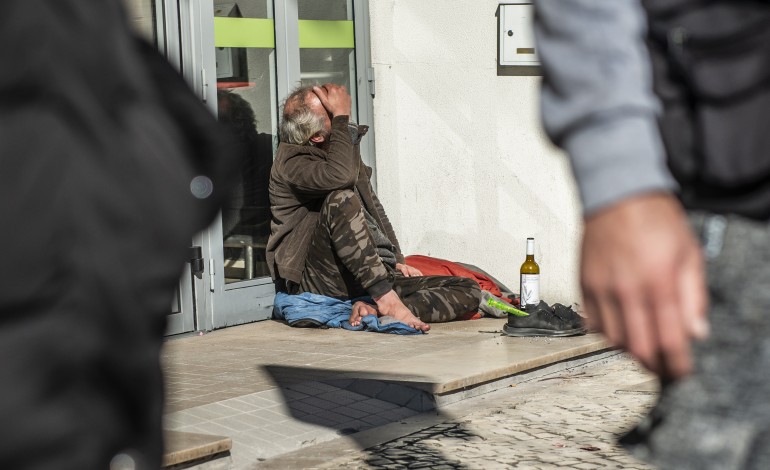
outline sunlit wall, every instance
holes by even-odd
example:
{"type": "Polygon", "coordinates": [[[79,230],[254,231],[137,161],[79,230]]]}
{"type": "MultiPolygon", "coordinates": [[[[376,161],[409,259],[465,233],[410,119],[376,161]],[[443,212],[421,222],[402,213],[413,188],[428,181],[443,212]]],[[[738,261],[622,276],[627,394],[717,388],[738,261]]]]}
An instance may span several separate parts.
{"type": "Polygon", "coordinates": [[[378,191],[406,254],[423,254],[478,265],[518,292],[518,269],[524,258],[526,236],[536,238],[536,257],[541,266],[541,293],[545,301],[568,303],[580,300],[576,275],[581,224],[577,195],[565,157],[547,141],[539,122],[539,76],[499,76],[497,65],[497,1],[487,0],[370,0],[371,40],[377,92],[374,102],[378,191]]]}

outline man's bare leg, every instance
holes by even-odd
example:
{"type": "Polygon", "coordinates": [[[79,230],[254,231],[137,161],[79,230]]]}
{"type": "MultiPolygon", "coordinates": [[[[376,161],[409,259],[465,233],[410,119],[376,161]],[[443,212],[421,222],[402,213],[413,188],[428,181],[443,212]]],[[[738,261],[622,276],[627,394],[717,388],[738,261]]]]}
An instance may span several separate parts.
{"type": "Polygon", "coordinates": [[[419,319],[406,307],[395,291],[391,290],[385,294],[374,299],[377,304],[378,310],[381,316],[390,316],[405,324],[421,331],[426,332],[430,329],[430,326],[419,319]]]}

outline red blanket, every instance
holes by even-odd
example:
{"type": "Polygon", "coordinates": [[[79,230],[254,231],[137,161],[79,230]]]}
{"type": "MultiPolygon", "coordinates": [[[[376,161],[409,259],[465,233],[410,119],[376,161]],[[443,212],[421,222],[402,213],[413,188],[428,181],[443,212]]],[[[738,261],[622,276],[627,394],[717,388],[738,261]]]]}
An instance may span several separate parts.
{"type": "MultiPolygon", "coordinates": [[[[456,276],[470,278],[476,281],[482,290],[489,291],[494,295],[510,303],[510,299],[503,297],[499,287],[486,275],[482,273],[468,269],[452,261],[420,255],[410,255],[405,258],[405,263],[420,270],[423,275],[430,276],[434,275],[439,276],[456,276]]],[[[475,312],[466,316],[462,319],[476,319],[482,316],[480,312],[475,312]]]]}

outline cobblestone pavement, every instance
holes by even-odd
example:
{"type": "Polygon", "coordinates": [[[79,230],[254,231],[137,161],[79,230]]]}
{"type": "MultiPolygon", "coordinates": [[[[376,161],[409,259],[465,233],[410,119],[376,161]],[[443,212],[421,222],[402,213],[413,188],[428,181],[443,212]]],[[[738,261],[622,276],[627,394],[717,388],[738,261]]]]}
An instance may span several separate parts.
{"type": "Polygon", "coordinates": [[[565,468],[586,470],[600,468],[645,469],[650,468],[627,454],[615,442],[617,438],[634,425],[655,400],[654,393],[628,390],[631,386],[648,381],[652,378],[624,354],[609,362],[527,382],[447,407],[444,411],[448,416],[445,422],[366,450],[346,461],[333,460],[322,468],[359,469],[488,469],[507,468],[538,469],[565,468]]]}

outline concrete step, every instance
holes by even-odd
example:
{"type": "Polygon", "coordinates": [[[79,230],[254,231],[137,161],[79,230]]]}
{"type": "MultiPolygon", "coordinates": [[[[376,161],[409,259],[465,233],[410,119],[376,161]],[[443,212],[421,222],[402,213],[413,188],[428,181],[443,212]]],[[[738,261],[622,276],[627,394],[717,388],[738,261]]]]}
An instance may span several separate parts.
{"type": "Polygon", "coordinates": [[[524,338],[502,336],[505,319],[484,319],[433,325],[428,335],[403,336],[351,331],[291,328],[281,322],[269,321],[235,327],[167,342],[163,359],[168,391],[165,427],[170,430],[221,435],[232,438],[233,469],[248,468],[255,462],[349,435],[357,435],[430,410],[440,411],[443,406],[518,383],[525,374],[546,373],[582,360],[596,360],[604,354],[615,354],[601,336],[594,334],[563,338],[530,337],[524,338]]]}
{"type": "Polygon", "coordinates": [[[229,437],[167,430],[164,432],[165,452],[163,459],[163,468],[167,470],[177,470],[194,468],[202,470],[206,468],[212,469],[216,468],[227,469],[231,463],[230,452],[232,445],[232,441],[229,437]]]}

